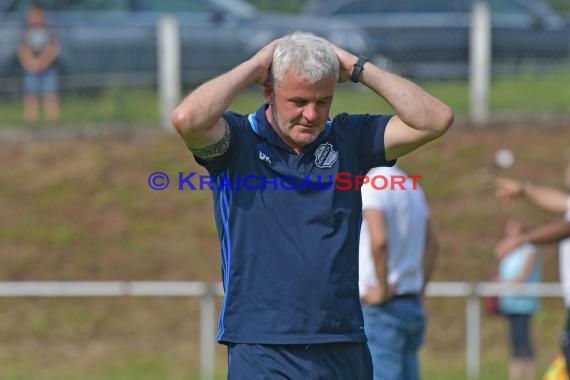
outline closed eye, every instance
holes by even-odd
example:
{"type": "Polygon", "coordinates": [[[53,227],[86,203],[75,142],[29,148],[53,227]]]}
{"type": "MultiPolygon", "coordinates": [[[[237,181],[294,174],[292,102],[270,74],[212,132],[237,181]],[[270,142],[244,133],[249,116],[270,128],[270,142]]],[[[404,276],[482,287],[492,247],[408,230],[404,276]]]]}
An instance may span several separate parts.
{"type": "Polygon", "coordinates": [[[291,101],[294,105],[299,106],[303,106],[307,104],[308,102],[306,100],[300,99],[292,99],[291,101]]]}

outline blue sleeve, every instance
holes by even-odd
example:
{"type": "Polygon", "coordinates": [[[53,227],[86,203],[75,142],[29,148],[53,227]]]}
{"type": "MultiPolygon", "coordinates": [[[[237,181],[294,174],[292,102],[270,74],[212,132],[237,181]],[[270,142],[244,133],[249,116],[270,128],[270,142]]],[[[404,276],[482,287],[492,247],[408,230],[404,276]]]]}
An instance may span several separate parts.
{"type": "Polygon", "coordinates": [[[247,127],[247,117],[233,112],[226,112],[222,115],[230,129],[230,141],[228,149],[221,155],[210,160],[205,160],[193,155],[197,163],[205,168],[212,175],[218,174],[231,165],[238,150],[239,142],[241,138],[240,134],[244,132],[244,127],[247,127]]]}
{"type": "Polygon", "coordinates": [[[335,117],[335,125],[350,130],[350,135],[354,136],[354,143],[356,147],[359,159],[359,167],[364,174],[373,167],[382,166],[393,166],[397,160],[387,161],[385,155],[385,151],[384,136],[387,124],[392,115],[349,114],[343,113],[335,117]]]}

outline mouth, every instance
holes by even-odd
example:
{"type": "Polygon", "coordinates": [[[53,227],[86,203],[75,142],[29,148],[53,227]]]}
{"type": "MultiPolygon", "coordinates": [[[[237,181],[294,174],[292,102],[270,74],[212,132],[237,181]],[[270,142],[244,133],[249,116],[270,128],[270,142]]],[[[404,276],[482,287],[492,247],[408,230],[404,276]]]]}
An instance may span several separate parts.
{"type": "Polygon", "coordinates": [[[319,127],[319,125],[317,124],[310,124],[298,123],[300,124],[295,124],[299,127],[305,129],[309,129],[311,130],[319,127]]]}

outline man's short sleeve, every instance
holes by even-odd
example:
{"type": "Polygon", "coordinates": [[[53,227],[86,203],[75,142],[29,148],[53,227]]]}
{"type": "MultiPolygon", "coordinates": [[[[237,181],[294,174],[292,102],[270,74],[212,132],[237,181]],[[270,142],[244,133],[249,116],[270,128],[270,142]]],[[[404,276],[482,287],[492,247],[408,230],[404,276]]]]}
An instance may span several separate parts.
{"type": "Polygon", "coordinates": [[[228,149],[221,155],[209,160],[202,159],[193,154],[194,158],[198,164],[206,168],[210,174],[215,175],[219,173],[229,166],[231,163],[239,145],[240,133],[243,130],[242,125],[245,118],[243,116],[233,112],[226,112],[222,115],[230,130],[230,139],[228,149]]]}
{"type": "Polygon", "coordinates": [[[337,116],[337,124],[343,125],[350,130],[355,139],[357,153],[359,156],[359,165],[362,169],[363,173],[374,167],[381,166],[393,166],[396,160],[388,161],[385,156],[385,150],[384,137],[387,124],[392,116],[388,115],[354,114],[348,114],[344,113],[337,116]]]}

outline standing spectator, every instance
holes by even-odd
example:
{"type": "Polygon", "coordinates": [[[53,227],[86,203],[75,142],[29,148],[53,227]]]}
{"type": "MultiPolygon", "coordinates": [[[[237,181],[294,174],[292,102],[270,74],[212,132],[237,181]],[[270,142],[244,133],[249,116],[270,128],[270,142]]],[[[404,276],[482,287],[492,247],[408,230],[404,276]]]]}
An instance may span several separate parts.
{"type": "MultiPolygon", "coordinates": [[[[570,368],[570,239],[565,231],[570,223],[570,193],[562,191],[552,187],[543,186],[524,181],[505,178],[497,178],[497,198],[503,202],[509,202],[516,198],[524,197],[536,206],[544,210],[563,215],[566,222],[552,223],[532,230],[516,238],[507,238],[501,242],[497,248],[498,256],[504,255],[510,249],[525,242],[530,242],[538,244],[553,241],[559,241],[559,267],[560,279],[564,296],[565,306],[567,310],[567,321],[561,337],[561,347],[567,363],[567,368],[570,368]]],[[[570,162],[565,171],[565,185],[570,187],[570,162]]]]}
{"type": "Polygon", "coordinates": [[[188,148],[214,178],[213,194],[216,223],[221,247],[223,281],[225,296],[220,317],[218,341],[228,345],[228,379],[284,379],[371,380],[372,364],[366,340],[358,291],[358,237],[362,212],[359,185],[343,190],[334,184],[339,174],[354,178],[377,166],[394,165],[394,160],[441,136],[453,123],[453,115],[449,107],[411,82],[383,70],[362,56],[358,57],[312,34],[297,32],[268,44],[251,58],[222,75],[207,82],[186,97],[173,113],[173,124],[188,148]],[[329,115],[337,83],[349,80],[367,87],[378,96],[379,105],[384,98],[395,111],[394,115],[364,114],[341,113],[330,120],[329,115]],[[238,93],[254,83],[263,84],[265,101],[255,112],[245,115],[226,111],[238,93]]]}
{"type": "MultiPolygon", "coordinates": [[[[402,188],[397,185],[392,189],[376,190],[369,182],[362,187],[363,218],[360,239],[359,272],[359,283],[365,326],[374,367],[374,380],[416,380],[420,378],[418,351],[423,342],[425,331],[426,321],[422,298],[425,287],[431,276],[434,267],[437,250],[437,242],[430,220],[430,214],[423,189],[408,177],[402,188]]],[[[368,172],[368,177],[382,176],[390,181],[400,178],[406,178],[406,173],[395,167],[377,167],[368,172]]]]}
{"type": "MultiPolygon", "coordinates": [[[[534,380],[536,371],[535,356],[531,336],[530,325],[531,317],[537,310],[539,306],[539,298],[535,296],[521,296],[504,294],[499,297],[499,304],[501,312],[505,315],[509,322],[511,353],[511,359],[509,365],[509,380],[534,380]]],[[[536,283],[541,281],[541,260],[537,255],[536,246],[527,243],[517,247],[501,258],[499,265],[499,280],[504,283],[536,283]]],[[[505,237],[519,237],[524,231],[522,223],[511,219],[505,225],[505,237]]]]}
{"type": "Polygon", "coordinates": [[[18,50],[18,57],[24,71],[23,83],[25,96],[24,103],[25,119],[28,125],[36,125],[39,119],[40,107],[40,97],[43,98],[46,117],[47,122],[52,125],[59,121],[58,73],[56,66],[58,56],[60,52],[60,46],[55,30],[46,24],[44,10],[40,4],[32,2],[27,9],[26,18],[26,25],[22,40],[18,50]]]}

